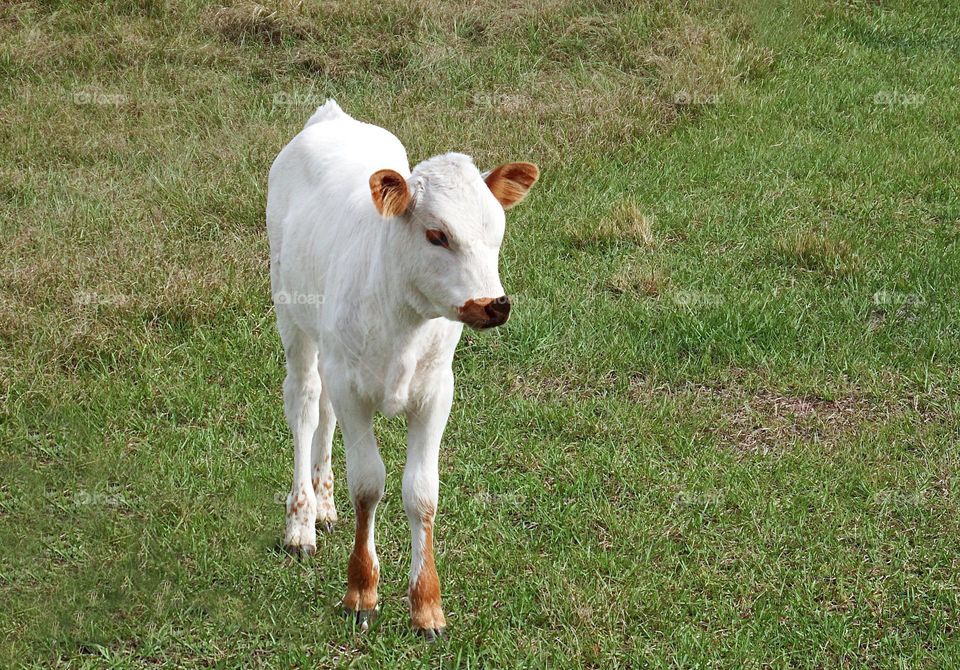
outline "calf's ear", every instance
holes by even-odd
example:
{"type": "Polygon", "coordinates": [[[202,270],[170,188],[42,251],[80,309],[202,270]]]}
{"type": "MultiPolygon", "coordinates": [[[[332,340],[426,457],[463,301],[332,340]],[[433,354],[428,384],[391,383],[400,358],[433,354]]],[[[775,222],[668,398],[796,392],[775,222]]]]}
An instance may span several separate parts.
{"type": "Polygon", "coordinates": [[[408,209],[411,202],[411,194],[405,179],[398,172],[388,169],[376,171],[370,178],[369,182],[372,198],[377,210],[385,217],[393,217],[403,215],[408,209]]]}
{"type": "Polygon", "coordinates": [[[537,180],[539,176],[539,168],[532,163],[522,162],[504,164],[483,175],[487,186],[505,210],[519,203],[527,194],[529,190],[537,180]]]}

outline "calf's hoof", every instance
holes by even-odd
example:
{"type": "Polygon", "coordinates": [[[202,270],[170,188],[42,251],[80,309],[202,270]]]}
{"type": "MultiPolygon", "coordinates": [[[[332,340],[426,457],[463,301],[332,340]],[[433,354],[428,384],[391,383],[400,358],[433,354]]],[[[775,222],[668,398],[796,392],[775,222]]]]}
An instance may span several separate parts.
{"type": "Polygon", "coordinates": [[[296,544],[288,544],[284,543],[284,550],[294,558],[303,559],[314,556],[316,553],[316,546],[313,544],[306,544],[302,545],[296,544]]]}
{"type": "Polygon", "coordinates": [[[344,616],[355,624],[360,631],[364,633],[368,631],[370,627],[376,620],[378,616],[378,609],[367,609],[355,610],[348,607],[344,607],[343,612],[344,616]]]}
{"type": "Polygon", "coordinates": [[[317,543],[315,530],[312,525],[307,525],[295,520],[288,519],[288,524],[283,544],[286,551],[295,557],[307,557],[315,555],[317,543]]]}
{"type": "Polygon", "coordinates": [[[428,642],[433,643],[439,641],[446,641],[448,637],[445,627],[436,627],[434,628],[427,628],[417,629],[417,632],[425,638],[428,642]]]}
{"type": "Polygon", "coordinates": [[[446,620],[438,598],[432,602],[421,602],[417,596],[417,592],[415,591],[410,594],[413,605],[411,609],[411,625],[429,642],[446,639],[446,620]]]}

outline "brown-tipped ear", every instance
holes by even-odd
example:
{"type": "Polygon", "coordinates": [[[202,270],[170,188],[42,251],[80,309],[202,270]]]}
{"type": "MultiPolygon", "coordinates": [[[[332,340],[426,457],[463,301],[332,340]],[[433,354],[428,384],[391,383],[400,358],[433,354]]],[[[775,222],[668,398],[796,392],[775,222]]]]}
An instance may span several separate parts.
{"type": "Polygon", "coordinates": [[[386,217],[400,216],[406,212],[411,202],[411,195],[405,179],[396,171],[389,169],[376,171],[370,178],[369,182],[372,198],[375,205],[380,214],[386,217]]]}
{"type": "Polygon", "coordinates": [[[485,181],[490,190],[505,210],[519,203],[527,194],[529,190],[537,180],[539,176],[539,168],[532,163],[522,162],[504,164],[494,169],[486,176],[485,181]]]}

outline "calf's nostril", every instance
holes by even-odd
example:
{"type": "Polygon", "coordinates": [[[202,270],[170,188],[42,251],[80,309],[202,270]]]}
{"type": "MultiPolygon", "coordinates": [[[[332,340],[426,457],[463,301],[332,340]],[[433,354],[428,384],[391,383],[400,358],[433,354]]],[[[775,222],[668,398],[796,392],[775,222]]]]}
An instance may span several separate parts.
{"type": "Polygon", "coordinates": [[[485,306],[485,311],[489,317],[494,318],[506,319],[510,312],[511,304],[507,296],[503,296],[493,300],[485,306]]]}

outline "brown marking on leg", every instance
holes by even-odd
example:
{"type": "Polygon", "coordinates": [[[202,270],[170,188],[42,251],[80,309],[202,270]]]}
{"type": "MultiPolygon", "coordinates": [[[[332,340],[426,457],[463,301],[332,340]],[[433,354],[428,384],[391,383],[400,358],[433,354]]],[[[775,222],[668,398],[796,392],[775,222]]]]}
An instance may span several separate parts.
{"type": "Polygon", "coordinates": [[[379,568],[375,564],[367,546],[369,530],[369,522],[370,518],[369,503],[365,501],[358,501],[356,505],[356,530],[354,547],[348,563],[348,589],[343,601],[345,607],[356,612],[375,609],[377,602],[377,589],[379,578],[379,568]]]}
{"type": "Polygon", "coordinates": [[[423,550],[423,561],[417,576],[415,583],[411,584],[409,595],[412,623],[414,627],[423,630],[443,629],[446,624],[441,604],[439,577],[436,571],[433,553],[433,521],[431,515],[424,519],[425,536],[423,550]]]}
{"type": "Polygon", "coordinates": [[[315,494],[318,499],[322,497],[328,497],[332,495],[334,483],[334,476],[331,470],[325,478],[321,480],[318,474],[315,474],[312,479],[312,483],[315,494]]]}
{"type": "Polygon", "coordinates": [[[286,513],[286,528],[284,544],[287,550],[298,555],[302,554],[313,555],[316,551],[314,527],[315,523],[316,506],[314,501],[309,498],[313,495],[312,490],[302,486],[293,490],[288,497],[286,513]]]}
{"type": "Polygon", "coordinates": [[[292,494],[290,498],[290,502],[288,506],[287,516],[290,517],[300,514],[301,510],[306,511],[309,506],[309,500],[305,491],[301,489],[300,491],[292,494]]]}
{"type": "Polygon", "coordinates": [[[327,476],[321,479],[319,464],[314,469],[312,483],[317,501],[317,523],[328,532],[332,532],[334,525],[338,518],[334,498],[334,476],[332,470],[328,471],[327,476]]]}

